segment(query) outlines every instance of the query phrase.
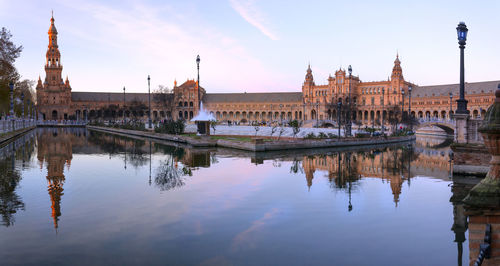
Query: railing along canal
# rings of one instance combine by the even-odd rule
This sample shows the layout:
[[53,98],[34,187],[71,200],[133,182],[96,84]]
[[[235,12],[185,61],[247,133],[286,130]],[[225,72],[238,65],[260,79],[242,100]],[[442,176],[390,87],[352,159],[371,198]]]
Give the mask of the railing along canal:
[[3,119],[1,120],[0,121],[0,134],[7,133],[18,130],[34,126],[36,125],[36,121],[32,119]]

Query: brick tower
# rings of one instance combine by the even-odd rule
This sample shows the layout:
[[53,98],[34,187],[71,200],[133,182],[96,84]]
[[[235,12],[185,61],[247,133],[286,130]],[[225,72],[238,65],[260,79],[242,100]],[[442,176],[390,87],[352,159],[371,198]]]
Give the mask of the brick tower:
[[54,23],[54,19],[52,15],[51,20],[51,24],[48,32],[49,42],[48,49],[46,55],[46,63],[45,68],[46,76],[43,84],[40,77],[39,78],[36,89],[37,91],[37,98],[38,110],[43,120],[56,120],[69,119],[71,100],[71,89],[68,78],[63,83],[62,72],[63,67],[61,63],[61,58],[57,42],[57,31]]

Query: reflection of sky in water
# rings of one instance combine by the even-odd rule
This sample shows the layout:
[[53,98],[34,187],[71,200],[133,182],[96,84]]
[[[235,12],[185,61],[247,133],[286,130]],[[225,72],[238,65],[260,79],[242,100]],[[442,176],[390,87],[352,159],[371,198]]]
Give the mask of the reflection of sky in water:
[[[149,186],[149,161],[139,166],[124,168],[124,154],[83,154],[73,153],[70,166],[64,166],[64,193],[61,197],[61,214],[56,235],[51,215],[51,204],[47,189],[47,164],[40,168],[35,159],[31,161],[31,167],[24,170],[17,192],[25,204],[25,211],[17,212],[14,226],[0,228],[0,257],[6,263],[67,264],[191,264],[254,264],[421,265],[448,265],[456,263],[456,245],[451,227],[453,223],[453,206],[449,201],[451,194],[448,180],[418,177],[411,178],[411,185],[403,179],[397,208],[389,180],[376,177],[366,177],[353,182],[352,199],[353,211],[348,211],[349,197],[347,188],[339,189],[333,188],[328,178],[328,170],[315,170],[310,189],[304,173],[289,173],[293,161],[281,161],[279,167],[270,159],[259,165],[252,164],[249,158],[223,157],[217,156],[218,161],[207,168],[198,167],[192,170],[192,176],[183,176],[185,185],[163,192],[153,182]],[[170,156],[157,152],[152,155],[151,167],[153,180],[161,162],[169,160]],[[464,248],[464,262],[468,257],[468,249]]]

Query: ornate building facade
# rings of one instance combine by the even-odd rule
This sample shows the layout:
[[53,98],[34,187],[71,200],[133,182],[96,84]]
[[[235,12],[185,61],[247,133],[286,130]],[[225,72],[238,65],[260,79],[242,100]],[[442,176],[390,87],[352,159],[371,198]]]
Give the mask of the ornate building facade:
[[[430,117],[449,119],[456,105],[452,101],[458,99],[459,84],[428,86],[418,86],[405,81],[400,59],[397,54],[390,77],[385,81],[364,82],[357,76],[352,76],[343,69],[339,69],[322,85],[316,85],[310,65],[306,71],[306,75],[300,92],[250,93],[208,93],[194,80],[188,80],[180,85],[175,81],[172,93],[151,93],[151,116],[152,120],[171,119],[190,119],[196,115],[200,109],[200,103],[220,121],[246,122],[255,121],[265,122],[295,119],[311,122],[321,120],[326,122],[335,121],[339,117],[345,117],[350,97],[350,109],[351,119],[358,124],[379,124],[382,120],[386,122],[401,115],[402,111],[408,112],[408,105],[411,101],[411,113],[418,118]],[[46,120],[72,120],[95,119],[111,120],[132,118],[145,119],[148,115],[149,94],[143,93],[72,92],[68,78],[63,82],[61,56],[57,42],[57,31],[52,17],[48,33],[49,39],[45,68],[46,75],[44,81],[39,77],[37,87],[37,101],[39,118]],[[494,92],[499,81],[466,83],[466,99],[470,101],[468,107],[473,117],[478,117],[484,114],[489,105],[493,102]],[[343,107],[339,109],[339,102]]]

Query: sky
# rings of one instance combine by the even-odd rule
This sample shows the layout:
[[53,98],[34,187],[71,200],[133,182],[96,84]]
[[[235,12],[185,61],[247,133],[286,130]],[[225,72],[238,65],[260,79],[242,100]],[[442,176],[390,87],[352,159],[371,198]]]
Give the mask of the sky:
[[363,81],[385,80],[390,76],[396,55],[399,53],[405,79],[419,85],[429,85],[459,83],[459,51],[455,27],[462,20],[470,28],[465,53],[465,82],[500,80],[500,40],[499,27],[500,0],[459,1],[422,1],[388,0],[369,1],[221,0],[177,1],[155,0],[146,1],[122,0],[97,1],[93,0],[17,0],[0,0],[0,25],[11,31],[14,43],[23,45],[24,49],[16,65],[23,78],[36,80],[39,75],[44,78],[44,67],[51,13],[53,9],[63,67],[63,78],[69,77],[73,91],[98,91],[121,92],[125,86],[129,92],[147,92],[147,76],[151,75],[151,90],[163,85],[172,88],[175,79],[180,84],[188,79],[196,78],[196,56],[200,54],[200,85],[211,93],[242,92],[300,91],[310,62],[316,84],[326,84],[328,76],[338,69],[352,65],[353,73]]

